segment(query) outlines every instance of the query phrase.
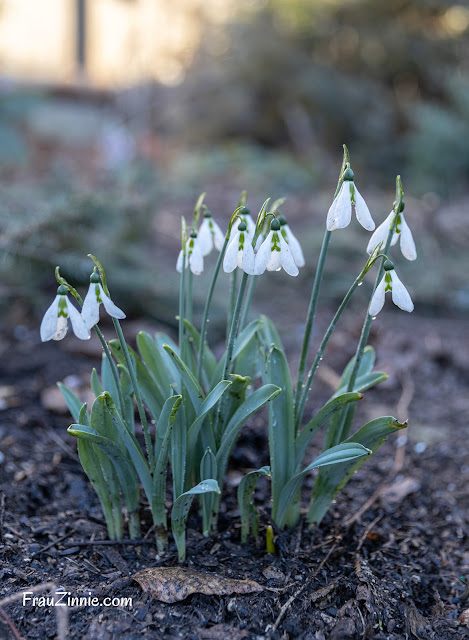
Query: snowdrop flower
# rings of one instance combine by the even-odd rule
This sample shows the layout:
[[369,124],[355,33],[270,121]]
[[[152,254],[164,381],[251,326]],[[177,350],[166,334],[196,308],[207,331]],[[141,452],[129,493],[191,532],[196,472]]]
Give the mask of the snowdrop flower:
[[46,312],[41,323],[40,330],[41,341],[44,342],[50,340],[60,340],[64,338],[68,329],[68,319],[70,319],[73,331],[77,337],[83,340],[89,339],[90,335],[87,327],[80,313],[68,300],[68,290],[66,286],[60,285],[57,290],[57,294],[53,302]]
[[330,231],[347,227],[351,221],[352,205],[355,207],[355,213],[358,221],[366,230],[370,231],[374,230],[375,225],[368,208],[363,198],[358,191],[354,183],[354,175],[352,170],[348,168],[343,175],[343,183],[328,212],[327,219],[327,230]]
[[82,317],[88,330],[99,322],[99,309],[101,302],[107,313],[111,316],[118,319],[124,319],[126,316],[124,312],[115,305],[105,293],[101,284],[99,275],[95,270],[90,277],[90,285],[86,296],[84,300],[82,311]]
[[[250,210],[248,207],[244,207],[239,211],[238,215],[241,221],[245,223],[247,228],[246,231],[247,235],[250,236],[251,240],[252,240],[255,234],[256,225],[253,219],[250,214]],[[233,224],[231,231],[230,238],[230,242],[235,235],[237,230]]]
[[255,274],[260,276],[266,269],[269,271],[279,271],[282,267],[290,275],[294,276],[298,275],[298,268],[289,246],[280,231],[281,226],[279,220],[274,219],[271,224],[271,229],[261,246],[255,258]]
[[414,308],[410,295],[398,277],[394,269],[394,265],[391,261],[387,260],[384,264],[385,275],[377,287],[372,297],[368,312],[372,316],[376,316],[382,308],[384,304],[386,291],[391,291],[392,297],[392,301],[400,308],[408,312],[412,312]]
[[198,234],[199,245],[203,256],[208,255],[214,247],[220,252],[222,250],[225,238],[224,235],[219,226],[213,219],[210,211],[206,210],[203,221],[200,227]]
[[[404,257],[411,261],[415,260],[417,257],[416,247],[413,238],[412,233],[405,220],[404,215],[401,211],[397,218],[395,229],[390,246],[394,246],[400,238],[400,245],[401,251]],[[384,221],[375,231],[371,237],[367,247],[368,254],[371,254],[377,245],[382,242],[385,243],[394,217],[394,211],[392,211]]]
[[[204,262],[203,255],[198,240],[197,233],[192,232],[186,243],[186,259],[185,264],[186,268],[190,265],[191,272],[195,275],[199,275],[203,272]],[[179,273],[182,273],[183,259],[183,251],[181,250],[178,257],[176,268]]]
[[223,264],[223,268],[225,272],[230,273],[237,267],[242,268],[247,274],[254,275],[254,269],[255,257],[254,250],[252,246],[252,236],[249,235],[246,222],[240,222],[235,233],[229,243],[225,253]]
[[281,226],[281,233],[284,238],[288,244],[288,246],[293,256],[295,263],[299,268],[304,266],[305,262],[304,257],[300,244],[292,232],[288,225],[286,218],[282,215],[278,218]]

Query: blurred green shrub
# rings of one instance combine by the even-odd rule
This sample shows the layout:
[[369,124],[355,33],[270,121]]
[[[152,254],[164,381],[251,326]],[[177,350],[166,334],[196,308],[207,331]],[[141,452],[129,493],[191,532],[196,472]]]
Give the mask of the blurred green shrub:
[[[181,99],[166,123],[187,140],[211,144],[215,141],[237,138],[247,139],[268,146],[287,145],[304,155],[318,154],[320,149],[337,149],[343,142],[354,148],[354,156],[375,171],[374,179],[386,183],[398,172],[418,177],[421,189],[444,192],[449,173],[453,190],[466,184],[467,154],[461,145],[469,124],[466,87],[469,77],[466,61],[469,47],[469,7],[446,0],[435,1],[421,0],[360,0],[344,3],[319,0],[269,0],[262,2],[246,2],[239,5],[235,20],[227,24],[207,25],[206,36],[183,85],[174,89]],[[447,171],[429,176],[425,165],[436,148],[440,166],[447,163]]]

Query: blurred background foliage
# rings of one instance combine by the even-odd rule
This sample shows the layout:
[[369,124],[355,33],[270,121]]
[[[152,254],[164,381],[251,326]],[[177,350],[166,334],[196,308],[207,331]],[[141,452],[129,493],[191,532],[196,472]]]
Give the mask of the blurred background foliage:
[[[420,260],[402,267],[403,277],[422,309],[468,309],[469,289],[461,264],[466,258],[469,235],[465,221],[469,204],[469,7],[464,3],[430,0],[245,0],[235,3],[227,19],[200,10],[196,15],[201,40],[190,56],[185,53],[178,62],[185,72],[169,84],[147,78],[126,87],[102,88],[87,85],[61,86],[3,80],[0,89],[0,304],[9,319],[18,300],[39,315],[54,289],[53,268],[57,263],[74,283],[86,285],[89,269],[86,253],[97,254],[112,275],[113,289],[130,310],[173,322],[178,278],[173,268],[178,251],[180,215],[190,219],[194,202],[200,191],[207,191],[206,201],[222,225],[234,209],[241,189],[247,189],[254,212],[267,196],[289,196],[284,209],[305,246],[308,265],[293,287],[288,277],[268,274],[269,282],[292,295],[309,287],[325,216],[335,187],[343,142],[349,146],[358,185],[379,225],[392,206],[395,175],[403,175],[409,223],[415,231]],[[340,254],[331,265],[331,280],[323,295],[333,301],[343,289],[343,273],[361,269],[366,235],[352,228],[335,241]],[[202,303],[208,275],[203,275],[198,300]]]

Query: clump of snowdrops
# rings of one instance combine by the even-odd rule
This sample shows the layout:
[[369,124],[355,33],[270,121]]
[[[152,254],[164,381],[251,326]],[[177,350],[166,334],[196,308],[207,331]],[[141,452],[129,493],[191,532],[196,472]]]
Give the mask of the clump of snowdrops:
[[[275,325],[265,314],[247,323],[254,287],[265,271],[285,271],[294,278],[305,263],[301,247],[280,210],[283,200],[264,203],[255,221],[249,212],[244,192],[224,234],[200,196],[189,227],[182,219],[182,247],[176,265],[180,275],[178,344],[165,334],[138,333],[136,352],[127,345],[120,323],[126,315],[111,299],[104,269],[95,257],[90,255],[95,264],[85,299],[56,271],[59,289],[41,324],[41,340],[62,339],[67,331],[69,318],[76,336],[87,340],[92,329],[98,334],[103,350],[100,376],[93,368],[90,384],[96,398],[90,410],[68,387],[59,384],[74,420],[68,431],[77,438],[79,459],[100,500],[111,540],[123,538],[125,520],[131,539],[140,537],[140,492],[142,488],[151,513],[159,552],[166,548],[168,526],[166,502],[168,467],[172,482],[171,528],[181,561],[186,556],[185,528],[192,501],[197,497],[204,536],[215,530],[229,457],[243,427],[250,416],[267,404],[270,465],[248,472],[239,483],[238,496],[242,525],[242,541],[258,534],[258,514],[252,499],[259,476],[272,479],[271,519],[279,529],[296,526],[300,517],[300,499],[303,480],[314,469],[318,469],[306,518],[311,527],[319,524],[339,491],[358,468],[383,444],[389,435],[407,426],[390,416],[377,418],[352,431],[355,408],[364,391],[386,379],[385,373],[374,371],[374,349],[367,344],[371,322],[383,307],[388,290],[395,304],[409,313],[414,306],[389,257],[390,247],[400,240],[401,253],[409,260],[417,258],[413,238],[404,218],[404,201],[400,176],[396,181],[396,197],[391,213],[371,236],[363,269],[350,285],[313,358],[309,357],[311,336],[331,234],[341,232],[351,221],[353,210],[359,223],[370,232],[376,228],[368,208],[355,183],[346,146],[337,187],[327,218],[306,318],[299,368],[293,377]],[[337,389],[328,402],[313,415],[306,414],[307,400],[327,343],[355,290],[362,284],[365,274],[374,268],[377,274],[354,358],[346,365]],[[224,354],[217,359],[210,347],[208,324],[213,293],[221,269],[232,275],[228,301],[228,324]],[[219,253],[209,289],[200,327],[194,326],[192,319],[192,294],[195,277],[204,271],[204,259],[213,249]],[[98,326],[101,304],[112,318],[118,339],[106,342]],[[310,443],[321,427],[325,427],[323,452],[312,461],[306,459]],[[135,404],[144,437],[136,438]],[[80,303],[81,313],[68,299],[70,293]]]

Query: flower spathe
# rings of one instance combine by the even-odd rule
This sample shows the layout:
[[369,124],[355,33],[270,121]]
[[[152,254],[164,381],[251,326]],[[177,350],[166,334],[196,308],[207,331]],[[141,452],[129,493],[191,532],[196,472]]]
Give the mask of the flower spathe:
[[400,280],[395,271],[393,265],[390,261],[386,261],[384,266],[385,273],[381,281],[378,285],[372,297],[368,312],[372,316],[376,316],[381,310],[384,305],[386,292],[391,291],[392,301],[400,308],[405,311],[410,312],[414,311],[414,305],[410,296],[407,290]]
[[[412,233],[405,220],[404,215],[401,211],[397,216],[395,231],[392,237],[391,246],[394,246],[400,238],[400,248],[403,255],[406,259],[412,261],[416,259],[417,255],[415,243],[413,239]],[[371,237],[367,247],[368,254],[371,254],[377,245],[382,242],[385,243],[390,230],[395,213],[392,211],[380,226],[379,225]]]
[[204,219],[199,229],[198,236],[199,245],[203,256],[208,255],[214,248],[220,252],[222,250],[225,238],[218,224],[214,221],[210,212],[206,210],[204,217]]
[[64,285],[60,285],[58,289],[55,299],[45,313],[40,328],[40,336],[42,342],[53,340],[62,340],[66,335],[68,328],[68,319],[70,319],[73,331],[77,337],[83,340],[89,339],[90,335],[87,327],[80,313],[70,302],[67,295],[68,291]]
[[[199,275],[203,272],[204,264],[204,260],[202,252],[199,245],[197,234],[192,232],[186,243],[186,257],[185,264],[186,268],[190,267],[191,272],[195,275]],[[182,273],[183,261],[183,250],[181,250],[178,257],[176,268],[179,273]]]
[[82,314],[81,314],[87,328],[89,330],[99,322],[100,310],[100,304],[102,304],[109,315],[117,319],[124,319],[126,316],[124,312],[114,304],[110,298],[106,295],[100,282],[98,274],[92,274],[88,291],[83,303]]
[[237,229],[229,243],[226,250],[223,262],[223,268],[225,272],[230,273],[237,267],[242,268],[248,275],[254,275],[255,254],[252,245],[252,237],[248,232],[246,222],[241,222],[237,227]]
[[286,241],[294,259],[296,266],[300,268],[304,266],[305,264],[304,256],[299,242],[291,230],[284,216],[280,216],[279,221],[281,225],[281,233]]
[[365,201],[354,184],[352,171],[348,168],[344,173],[344,178],[341,187],[328,212],[327,219],[327,230],[331,231],[344,228],[350,224],[352,212],[352,204],[355,208],[355,213],[358,221],[366,230],[371,231],[375,230],[375,225]]
[[277,271],[283,268],[289,275],[294,276],[298,275],[299,270],[288,244],[280,231],[281,226],[279,220],[273,220],[270,231],[256,254],[254,270],[255,275],[261,275],[265,270],[272,271]]

